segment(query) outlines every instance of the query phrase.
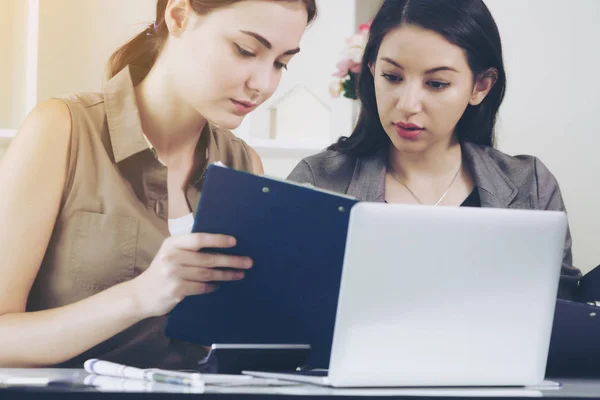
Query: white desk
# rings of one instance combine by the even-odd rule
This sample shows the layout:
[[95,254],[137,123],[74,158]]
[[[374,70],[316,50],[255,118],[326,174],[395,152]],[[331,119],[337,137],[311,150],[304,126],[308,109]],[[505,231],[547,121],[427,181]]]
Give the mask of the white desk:
[[246,386],[228,387],[208,385],[196,391],[184,386],[161,384],[153,384],[116,378],[107,380],[107,385],[96,387],[83,385],[85,378],[90,375],[81,369],[0,369],[0,381],[7,377],[36,378],[45,378],[73,382],[74,386],[58,385],[51,385],[44,387],[0,386],[0,399],[6,399],[13,395],[40,398],[56,398],[57,394],[68,392],[83,393],[90,392],[107,399],[112,398],[124,392],[133,393],[153,393],[153,397],[170,398],[187,396],[191,393],[201,393],[206,397],[221,397],[229,395],[242,395],[242,397],[269,396],[283,397],[294,396],[317,398],[331,397],[390,398],[407,398],[411,397],[430,398],[434,397],[489,398],[516,398],[549,397],[571,399],[593,398],[600,399],[600,380],[559,380],[563,385],[558,389],[533,390],[518,388],[494,389],[483,388],[463,389],[437,389],[335,389],[299,384],[276,387],[250,387]]

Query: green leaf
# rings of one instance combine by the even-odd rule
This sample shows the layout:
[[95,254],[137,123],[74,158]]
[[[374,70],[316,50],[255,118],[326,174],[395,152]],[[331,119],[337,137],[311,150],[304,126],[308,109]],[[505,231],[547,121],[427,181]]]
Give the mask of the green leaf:
[[357,99],[356,90],[356,88],[357,74],[350,72],[350,79],[346,80],[342,82],[342,86],[344,94],[344,97],[352,99]]

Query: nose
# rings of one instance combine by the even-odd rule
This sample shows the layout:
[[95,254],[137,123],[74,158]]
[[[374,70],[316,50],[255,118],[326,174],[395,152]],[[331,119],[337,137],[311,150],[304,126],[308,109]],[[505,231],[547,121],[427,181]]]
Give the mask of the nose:
[[274,75],[272,65],[267,66],[261,63],[255,67],[248,79],[246,84],[249,89],[260,94],[267,93],[271,85]]
[[398,100],[396,106],[397,109],[409,115],[419,113],[422,109],[422,89],[419,84],[415,83],[409,83],[407,82],[402,85],[400,85],[397,92]]

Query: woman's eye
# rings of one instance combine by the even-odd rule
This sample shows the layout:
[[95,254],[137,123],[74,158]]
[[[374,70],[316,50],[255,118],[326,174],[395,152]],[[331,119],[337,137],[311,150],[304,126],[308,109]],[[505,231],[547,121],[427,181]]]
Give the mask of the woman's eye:
[[280,69],[286,69],[287,71],[287,64],[281,63],[283,62],[276,61],[275,64],[275,68],[279,70]]
[[382,73],[382,77],[383,77],[388,81],[392,83],[396,83],[401,81],[402,79],[401,77],[396,75],[384,73]]
[[235,45],[240,55],[241,55],[245,57],[252,57],[256,56],[256,54],[248,50],[247,50],[237,44]]
[[432,88],[436,90],[441,90],[446,88],[451,85],[448,83],[437,81],[429,81],[427,84]]

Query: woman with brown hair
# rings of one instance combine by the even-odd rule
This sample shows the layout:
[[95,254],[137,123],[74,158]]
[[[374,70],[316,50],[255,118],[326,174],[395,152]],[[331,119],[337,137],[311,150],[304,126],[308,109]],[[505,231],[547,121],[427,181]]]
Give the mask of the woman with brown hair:
[[315,0],[158,0],[156,21],[110,57],[109,78],[102,93],[74,94],[40,103],[27,118],[0,164],[0,184],[4,194],[0,199],[0,318],[0,367],[80,366],[88,358],[97,358],[144,367],[192,368],[204,354],[205,347],[170,340],[164,335],[165,315],[186,296],[213,292],[218,282],[242,279],[252,259],[201,252],[201,248],[225,248],[234,245],[235,238],[190,232],[206,166],[218,160],[233,168],[262,174],[261,158],[246,144],[227,130],[238,127],[246,115],[272,95],[286,66],[299,49],[300,38],[316,13]]

